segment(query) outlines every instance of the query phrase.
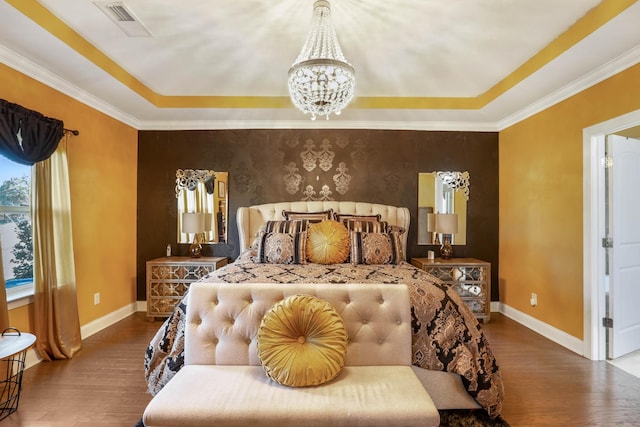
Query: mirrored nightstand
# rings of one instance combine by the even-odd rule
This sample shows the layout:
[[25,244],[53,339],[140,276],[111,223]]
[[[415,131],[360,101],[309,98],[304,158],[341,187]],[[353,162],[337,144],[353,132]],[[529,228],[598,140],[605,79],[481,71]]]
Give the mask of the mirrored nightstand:
[[415,266],[438,278],[444,283],[452,286],[479,320],[485,323],[490,320],[491,282],[491,263],[473,258],[430,259],[424,258],[412,258],[411,263]]
[[147,316],[151,322],[157,317],[166,317],[171,314],[186,292],[190,284],[200,279],[215,270],[227,264],[227,257],[202,257],[198,258],[184,257],[164,257],[147,261],[146,266],[147,310]]

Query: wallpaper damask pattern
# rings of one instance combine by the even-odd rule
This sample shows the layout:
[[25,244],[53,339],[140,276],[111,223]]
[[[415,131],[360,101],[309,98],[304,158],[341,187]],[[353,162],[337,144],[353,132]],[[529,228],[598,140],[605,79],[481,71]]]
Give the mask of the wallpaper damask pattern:
[[455,247],[456,256],[481,258],[492,263],[493,295],[497,297],[498,219],[498,134],[491,132],[435,132],[421,131],[309,129],[298,130],[274,129],[239,130],[165,131],[140,131],[138,161],[138,268],[137,287],[138,299],[145,299],[145,261],[164,255],[167,244],[171,244],[177,255],[187,255],[188,245],[176,245],[175,228],[177,218],[174,189],[176,169],[210,169],[229,173],[228,192],[228,244],[205,246],[205,255],[225,256],[233,260],[238,254],[236,214],[237,207],[279,201],[316,200],[353,200],[409,207],[413,220],[409,230],[407,256],[412,257],[426,256],[427,250],[437,248],[417,245],[417,173],[437,170],[468,171],[473,180],[471,195],[468,204],[467,245]]
[[[284,145],[285,151],[285,160],[292,159],[284,166],[285,172],[283,179],[285,190],[289,194],[301,197],[301,200],[335,200],[336,193],[342,196],[348,193],[352,177],[349,173],[350,169],[346,162],[354,158],[354,152],[350,152],[351,156],[344,156],[343,152],[351,145],[348,137],[340,136],[332,140],[325,138],[318,142],[311,138],[302,143],[299,138],[287,140]],[[345,160],[335,163],[336,153]]]

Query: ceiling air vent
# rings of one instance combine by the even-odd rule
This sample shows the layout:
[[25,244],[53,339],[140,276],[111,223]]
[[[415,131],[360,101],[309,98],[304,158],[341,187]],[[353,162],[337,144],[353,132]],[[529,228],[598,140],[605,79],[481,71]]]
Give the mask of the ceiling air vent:
[[152,35],[141,22],[123,2],[94,2],[95,5],[110,19],[126,34],[131,37],[148,37]]
[[118,21],[123,22],[136,21],[126,8],[121,4],[111,4],[106,6],[110,11],[117,19]]

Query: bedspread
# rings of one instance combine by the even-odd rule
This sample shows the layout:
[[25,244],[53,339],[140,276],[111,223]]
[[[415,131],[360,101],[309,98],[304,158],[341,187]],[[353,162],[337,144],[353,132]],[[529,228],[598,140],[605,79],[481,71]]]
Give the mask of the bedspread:
[[[252,251],[247,251],[233,263],[211,273],[201,281],[236,283],[248,282],[263,283],[270,282],[286,284],[291,283],[402,283],[408,285],[412,308],[412,364],[426,369],[445,371],[459,374],[469,394],[493,417],[501,413],[503,398],[503,386],[502,377],[494,356],[477,320],[455,291],[443,284],[436,278],[406,262],[395,265],[357,265],[345,264],[323,265],[317,264],[291,265],[254,263]],[[145,356],[145,373],[149,392],[154,396],[183,365],[184,334],[186,303],[184,298],[169,318],[165,321],[149,344]]]

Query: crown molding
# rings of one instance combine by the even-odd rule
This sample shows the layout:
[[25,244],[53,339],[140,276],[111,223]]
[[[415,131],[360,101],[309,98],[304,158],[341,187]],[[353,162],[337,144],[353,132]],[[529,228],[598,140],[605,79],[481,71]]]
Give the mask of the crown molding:
[[532,116],[640,62],[640,46],[635,47],[624,54],[543,98],[516,112],[496,122],[441,122],[419,121],[343,121],[279,120],[275,121],[267,120],[235,121],[222,120],[202,121],[146,121],[137,119],[88,93],[30,60],[0,45],[0,62],[90,107],[138,130],[213,130],[236,129],[373,129],[435,131],[465,131],[498,132]]
[[0,44],[0,61],[9,67],[38,81],[88,106],[132,127],[137,128],[139,124],[136,119],[94,96],[81,89],[55,74],[28,59],[5,47]]
[[625,70],[639,63],[640,63],[640,46],[636,46],[613,60],[595,69],[591,72],[533,103],[521,110],[504,118],[497,123],[497,130],[500,131],[528,118],[581,92]]
[[141,122],[138,130],[216,130],[239,129],[359,129],[392,130],[441,131],[461,131],[494,132],[498,131],[494,123],[471,122],[449,122],[385,121],[313,121],[308,120],[277,121],[263,120],[241,121],[226,121],[222,120],[216,121],[153,121]]

